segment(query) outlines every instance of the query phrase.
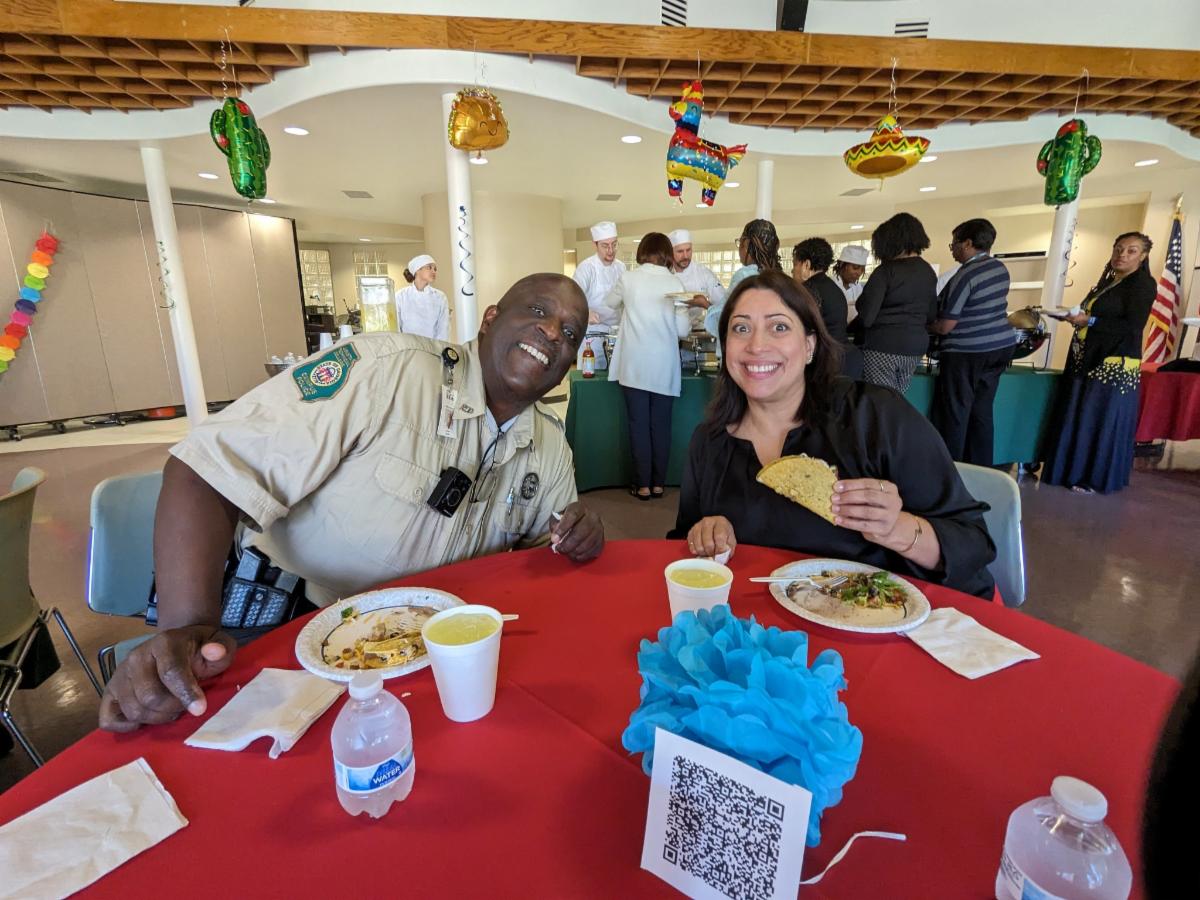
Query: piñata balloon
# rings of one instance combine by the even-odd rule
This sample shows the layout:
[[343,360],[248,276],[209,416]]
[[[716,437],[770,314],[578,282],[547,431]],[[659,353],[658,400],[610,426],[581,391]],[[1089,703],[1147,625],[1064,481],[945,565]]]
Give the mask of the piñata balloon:
[[1102,146],[1099,137],[1088,135],[1086,125],[1082,119],[1072,119],[1061,126],[1054,138],[1044,144],[1037,158],[1037,170],[1045,179],[1044,201],[1046,205],[1059,206],[1073,202],[1078,196],[1082,178],[1093,170],[1101,160]]
[[684,82],[681,98],[669,107],[669,113],[676,126],[668,147],[666,162],[668,196],[682,198],[682,181],[685,177],[702,183],[702,202],[710,207],[714,204],[717,191],[724,183],[729,170],[740,162],[747,150],[747,144],[726,147],[700,138],[698,133],[703,111],[703,87],[701,81]]
[[485,151],[500,148],[508,141],[509,135],[508,125],[498,99],[491,91],[477,87],[459,89],[452,103],[447,129],[449,143],[456,149],[474,152]]
[[850,147],[843,154],[845,165],[854,173],[865,178],[882,180],[902,173],[916,165],[928,149],[930,142],[927,138],[917,136],[909,137],[904,134],[896,119],[890,114],[882,118],[868,141]]
[[218,110],[214,111],[210,120],[210,136],[216,145],[228,158],[228,165],[233,185],[238,194],[251,200],[263,198],[266,194],[266,171],[270,163],[270,147],[265,133],[257,126],[255,118],[248,105],[240,99],[228,98]]

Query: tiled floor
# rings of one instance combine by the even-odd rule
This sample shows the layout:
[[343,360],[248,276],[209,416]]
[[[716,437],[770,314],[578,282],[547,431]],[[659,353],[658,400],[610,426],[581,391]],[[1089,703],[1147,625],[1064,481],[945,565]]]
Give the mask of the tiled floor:
[[[1025,612],[1114,648],[1179,678],[1200,645],[1200,617],[1194,592],[1200,584],[1200,556],[1196,552],[1196,513],[1200,508],[1200,473],[1138,470],[1129,489],[1114,496],[1082,496],[1027,480],[1022,485],[1029,594]],[[106,476],[161,467],[167,455],[167,443],[20,451],[0,455],[0,484],[7,485],[23,465],[40,465],[50,476],[39,492],[32,540],[31,579],[41,602],[61,607],[90,660],[102,646],[143,631],[139,620],[106,618],[87,611],[84,600],[89,498],[93,487]],[[44,756],[53,755],[94,728],[98,699],[59,634],[55,636],[63,668],[38,690],[18,693],[14,712]],[[671,489],[664,500],[644,504],[617,490],[591,492],[584,498],[603,515],[609,539],[660,537],[674,524],[676,492]],[[30,763],[18,748],[0,760],[0,791],[31,771]]]

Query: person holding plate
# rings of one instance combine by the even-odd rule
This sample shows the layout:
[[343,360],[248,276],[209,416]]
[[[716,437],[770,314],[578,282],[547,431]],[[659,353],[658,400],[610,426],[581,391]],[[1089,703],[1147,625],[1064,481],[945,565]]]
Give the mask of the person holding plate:
[[[968,493],[937,431],[902,397],[891,390],[838,376],[839,348],[825,330],[812,295],[781,272],[767,272],[743,280],[727,301],[718,328],[724,355],[716,393],[706,419],[693,434],[681,487],[678,519],[669,537],[686,538],[694,555],[712,556],[735,550],[738,541],[861,562],[991,599],[995,584],[987,568],[996,552],[982,517],[987,508]],[[783,456],[806,454],[836,467],[837,479],[831,486],[830,521],[758,482],[759,470]]]

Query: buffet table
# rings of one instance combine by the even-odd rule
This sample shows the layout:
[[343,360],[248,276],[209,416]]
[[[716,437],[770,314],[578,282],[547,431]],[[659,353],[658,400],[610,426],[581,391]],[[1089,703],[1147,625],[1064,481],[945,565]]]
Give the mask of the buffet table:
[[[577,489],[581,491],[631,485],[633,477],[624,400],[619,384],[607,381],[603,374],[586,380],[575,370],[569,376],[570,393],[565,432],[574,453]],[[1056,371],[1039,371],[1029,367],[1013,366],[1002,376],[994,405],[995,437],[995,463],[1040,463],[1041,447],[1061,373]],[[681,396],[674,405],[671,454],[666,484],[679,485],[692,433],[701,420],[716,383],[713,377],[683,375]],[[920,411],[927,416],[932,404],[935,376],[925,371],[915,374],[905,397]]]
[[[385,682],[408,706],[413,720],[417,777],[411,796],[379,822],[346,815],[334,795],[329,737],[339,700],[289,752],[272,761],[263,740],[238,753],[189,748],[182,741],[200,724],[195,717],[121,736],[96,731],[0,796],[0,825],[102,772],[144,756],[190,824],[95,883],[92,896],[138,897],[153,891],[173,896],[336,897],[365,892],[418,897],[670,897],[676,892],[639,867],[650,781],[619,741],[638,700],[637,644],[668,622],[662,567],[686,552],[682,541],[612,542],[597,561],[580,567],[543,549],[491,556],[429,572],[399,582],[436,587],[521,617],[504,628],[496,708],[478,723],[454,724],[443,717],[429,670]],[[1139,831],[1143,786],[1161,723],[1178,690],[1177,682],[1147,666],[1013,610],[944,588],[921,585],[934,607],[955,606],[1042,656],[971,682],[951,672],[903,636],[850,634],[806,623],[775,603],[764,586],[746,581],[795,558],[795,554],[745,545],[733,557],[732,611],[766,625],[808,631],[810,660],[827,647],[841,653],[849,686],[842,696],[865,741],[856,776],[821,821],[822,843],[805,854],[804,875],[820,871],[853,832],[870,828],[905,833],[908,842],[860,841],[820,884],[801,889],[801,899],[883,897],[893,900],[990,896],[1010,811],[1047,791],[1052,777],[1069,773],[1095,784],[1109,799],[1108,821],[1130,858],[1140,897]],[[298,668],[292,647],[303,620],[288,624],[240,651],[230,670],[207,684],[210,715],[265,666]]]

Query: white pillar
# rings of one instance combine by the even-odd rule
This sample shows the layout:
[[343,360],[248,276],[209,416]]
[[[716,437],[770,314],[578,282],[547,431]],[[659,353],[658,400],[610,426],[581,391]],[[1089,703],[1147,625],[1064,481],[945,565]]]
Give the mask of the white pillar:
[[759,160],[757,170],[757,186],[755,218],[771,220],[773,208],[772,202],[774,161],[770,160]]
[[141,153],[153,227],[158,248],[166,301],[169,306],[169,317],[186,411],[192,428],[201,423],[207,417],[207,407],[181,254],[172,198],[161,150],[157,146],[142,144]]
[[473,216],[468,152],[454,149],[445,137],[445,123],[449,121],[455,93],[445,93],[443,97],[443,115],[441,131],[445,152],[453,293],[450,298],[456,325],[456,340],[462,344],[474,338],[478,331],[477,291],[475,275]]
[[1078,197],[1071,202],[1057,207],[1054,220],[1044,273],[1044,282],[1041,298],[1041,306],[1045,309],[1057,309],[1061,307],[1069,268],[1078,216],[1079,201]]

